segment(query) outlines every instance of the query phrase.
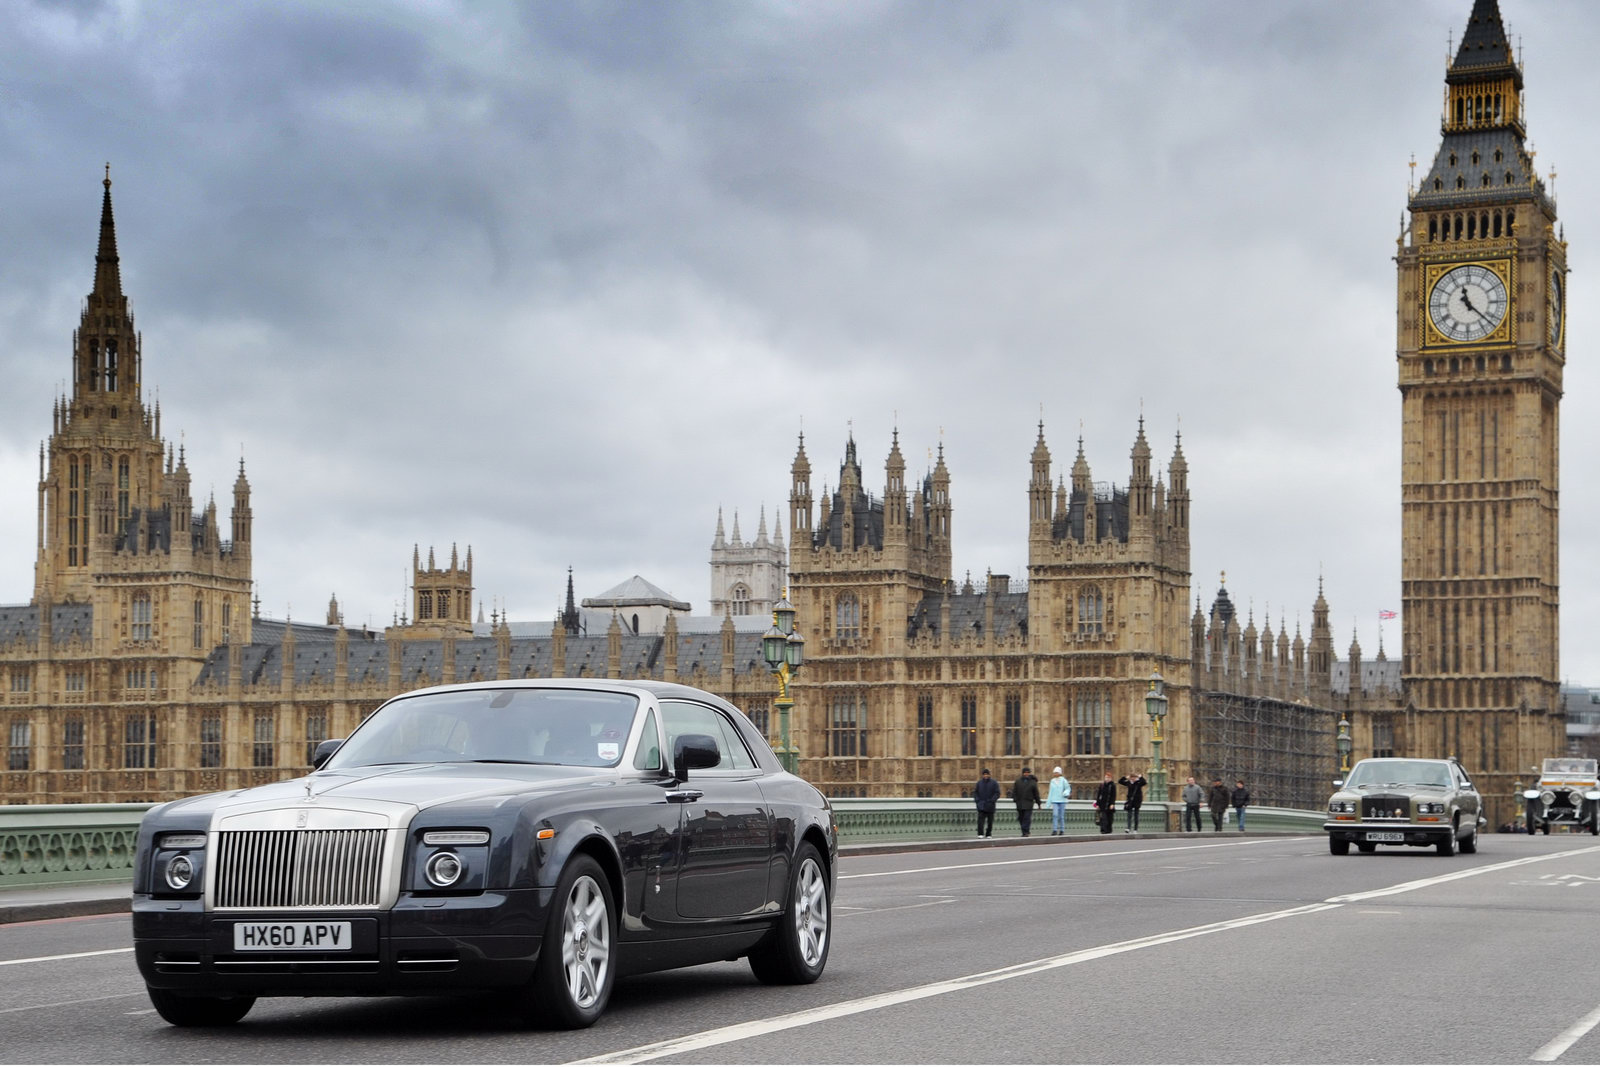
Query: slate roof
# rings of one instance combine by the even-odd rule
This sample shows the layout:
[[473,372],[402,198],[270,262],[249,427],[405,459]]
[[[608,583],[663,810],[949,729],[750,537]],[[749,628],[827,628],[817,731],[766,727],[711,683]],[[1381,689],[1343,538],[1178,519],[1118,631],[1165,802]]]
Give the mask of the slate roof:
[[582,599],[582,606],[588,608],[616,608],[638,606],[662,606],[686,612],[692,608],[690,604],[676,599],[672,595],[649,582],[637,574],[595,597]]
[[[1014,636],[1026,637],[1028,628],[1028,593],[1024,591],[994,594],[994,627],[996,640],[1001,640]],[[983,593],[958,593],[949,595],[951,640],[970,633],[982,635],[988,595]],[[937,635],[941,624],[944,600],[943,595],[928,595],[920,601],[908,622],[907,639],[927,635]]]
[[[62,645],[75,638],[89,643],[92,636],[93,611],[91,604],[52,604],[51,617],[52,645]],[[25,604],[21,605],[0,605],[0,646],[19,639],[28,644],[36,643],[39,631],[40,613],[37,605]]]
[[[1401,676],[1401,660],[1363,660],[1360,665],[1361,690],[1366,693],[1383,692],[1398,696],[1402,693]],[[1350,693],[1350,663],[1347,659],[1333,662],[1331,670],[1330,687],[1334,693],[1345,694]]]
[[[350,683],[377,682],[392,688],[415,683],[437,684],[494,678],[498,667],[497,641],[489,636],[456,639],[453,677],[442,678],[443,644],[439,639],[402,641],[398,679],[390,677],[390,645],[380,636],[350,641],[343,665],[336,661],[336,647],[331,640],[301,640],[297,624],[293,671],[296,685],[331,684],[341,668]],[[660,635],[623,634],[621,638],[621,676],[665,679],[665,641]],[[280,625],[278,642],[257,641],[239,648],[245,687],[281,686],[285,664]],[[609,637],[594,634],[565,638],[565,676],[606,677],[609,670]],[[715,675],[724,669],[721,633],[684,633],[678,637],[678,672],[685,677],[699,669]],[[553,643],[550,636],[511,638],[509,671],[512,677],[551,677],[554,668]],[[769,670],[760,655],[760,632],[745,631],[734,637],[733,669],[740,674]],[[230,648],[223,645],[210,653],[195,682],[225,687],[229,679]]]

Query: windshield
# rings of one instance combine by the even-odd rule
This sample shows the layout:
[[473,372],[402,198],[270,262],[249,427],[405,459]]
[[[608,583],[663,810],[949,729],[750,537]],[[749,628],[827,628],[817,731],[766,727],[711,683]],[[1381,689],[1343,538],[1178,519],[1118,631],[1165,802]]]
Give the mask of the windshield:
[[1440,788],[1449,788],[1450,776],[1446,766],[1438,762],[1396,759],[1392,760],[1362,760],[1352,771],[1345,785],[1350,788],[1395,785]]
[[1595,777],[1597,772],[1597,761],[1592,759],[1572,758],[1551,758],[1543,760],[1543,775],[1548,776],[1570,775],[1574,776]]
[[636,695],[563,689],[516,689],[497,688],[424,694],[392,700],[362,724],[328,762],[326,770],[401,763],[465,762],[530,763],[596,767],[615,766],[620,760],[639,707]]

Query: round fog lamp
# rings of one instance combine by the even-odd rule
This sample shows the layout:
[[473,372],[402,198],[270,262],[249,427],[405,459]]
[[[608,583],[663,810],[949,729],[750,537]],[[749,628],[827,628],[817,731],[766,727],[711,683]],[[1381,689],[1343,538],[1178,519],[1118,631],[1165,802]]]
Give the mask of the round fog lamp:
[[181,891],[188,888],[194,877],[194,866],[187,854],[178,854],[166,865],[165,879],[170,888]]
[[450,851],[442,851],[431,856],[425,865],[425,873],[429,883],[438,888],[447,888],[459,881],[464,871],[464,867],[458,855]]

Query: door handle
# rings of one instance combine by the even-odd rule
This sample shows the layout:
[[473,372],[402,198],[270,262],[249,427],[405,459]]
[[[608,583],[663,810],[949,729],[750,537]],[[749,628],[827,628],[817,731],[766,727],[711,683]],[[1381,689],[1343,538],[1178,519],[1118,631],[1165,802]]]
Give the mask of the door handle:
[[665,798],[671,803],[686,803],[696,801],[703,797],[703,791],[690,789],[670,791],[665,794]]

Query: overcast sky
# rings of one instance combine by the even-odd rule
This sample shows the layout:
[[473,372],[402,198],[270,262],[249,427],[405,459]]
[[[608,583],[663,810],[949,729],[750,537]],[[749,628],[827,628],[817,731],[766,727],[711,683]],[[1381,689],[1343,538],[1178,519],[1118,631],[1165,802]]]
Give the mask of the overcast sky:
[[[474,549],[476,598],[520,621],[552,618],[572,566],[580,598],[639,574],[707,613],[709,548],[719,506],[753,538],[761,509],[787,529],[788,470],[803,428],[816,489],[833,484],[852,427],[869,488],[879,494],[892,429],[915,475],[942,441],[952,480],[955,572],[1025,574],[1028,462],[1041,417],[1058,476],[1069,475],[1080,432],[1095,480],[1126,484],[1139,415],[1163,469],[1181,425],[1193,500],[1193,589],[1210,605],[1221,571],[1241,607],[1306,628],[1322,574],[1341,658],[1355,633],[1369,658],[1379,647],[1379,610],[1400,610],[1399,405],[1395,365],[1395,252],[1413,153],[1421,176],[1437,151],[1449,39],[1460,41],[1471,0],[1080,3],[142,3],[0,4],[0,604],[32,597],[39,447],[70,372],[70,339],[92,279],[104,163],[110,161],[122,273],[143,337],[145,400],[160,402],[165,436],[185,445],[197,501],[214,491],[225,519],[241,454],[253,488],[255,575],[264,614],[320,622],[335,592],[350,624],[388,625],[402,605],[413,546]],[[1562,438],[1562,671],[1568,680],[1600,686],[1597,402],[1600,141],[1594,135],[1600,7],[1578,0],[1501,0],[1526,66],[1529,133],[1571,239],[1570,330]]]

